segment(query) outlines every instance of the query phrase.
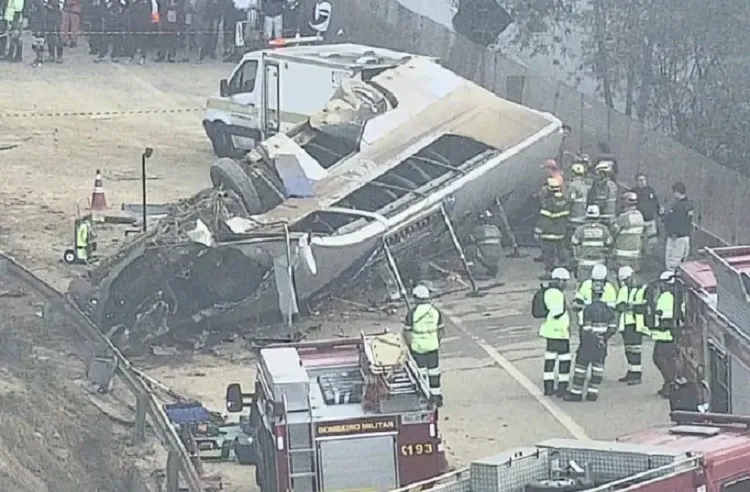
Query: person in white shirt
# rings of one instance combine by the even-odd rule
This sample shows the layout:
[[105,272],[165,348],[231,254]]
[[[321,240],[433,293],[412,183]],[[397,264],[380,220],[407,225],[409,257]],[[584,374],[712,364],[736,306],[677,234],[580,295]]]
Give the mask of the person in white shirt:
[[284,37],[283,36],[283,20],[284,0],[264,0],[263,4],[264,24],[264,32],[266,40],[268,41]]

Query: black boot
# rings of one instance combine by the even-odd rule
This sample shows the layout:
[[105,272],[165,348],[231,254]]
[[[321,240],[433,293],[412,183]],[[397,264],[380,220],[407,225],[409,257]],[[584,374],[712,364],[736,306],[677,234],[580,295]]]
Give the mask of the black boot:
[[566,394],[568,394],[567,384],[565,383],[559,383],[558,387],[555,393],[555,396],[559,398],[564,398]]
[[618,382],[625,383],[630,382],[633,378],[633,372],[632,374],[629,370],[624,376],[618,379]]
[[551,396],[555,394],[554,385],[554,381],[544,381],[543,386],[543,394],[546,396]]
[[664,398],[669,398],[670,394],[670,387],[668,383],[664,383],[664,385],[656,393]]
[[593,402],[598,400],[598,393],[587,393],[586,396],[586,401]]

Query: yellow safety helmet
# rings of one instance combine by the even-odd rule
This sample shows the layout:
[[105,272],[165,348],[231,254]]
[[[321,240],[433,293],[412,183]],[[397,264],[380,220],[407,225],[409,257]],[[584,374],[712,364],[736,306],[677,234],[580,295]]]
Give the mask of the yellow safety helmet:
[[557,179],[553,178],[548,178],[547,181],[546,185],[548,190],[553,191],[560,191],[561,187],[560,184]]
[[582,176],[586,174],[586,168],[584,164],[579,162],[577,162],[572,164],[571,169],[571,170],[573,174],[578,176]]

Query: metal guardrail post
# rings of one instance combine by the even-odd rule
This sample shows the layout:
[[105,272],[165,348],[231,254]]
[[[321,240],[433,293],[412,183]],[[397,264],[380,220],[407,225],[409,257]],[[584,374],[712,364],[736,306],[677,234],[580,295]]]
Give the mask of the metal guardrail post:
[[137,444],[142,443],[145,439],[145,435],[146,421],[148,409],[148,397],[143,394],[136,394],[136,410],[134,434],[134,442]]
[[168,455],[166,471],[167,485],[167,492],[179,492],[179,458],[174,451],[169,451]]

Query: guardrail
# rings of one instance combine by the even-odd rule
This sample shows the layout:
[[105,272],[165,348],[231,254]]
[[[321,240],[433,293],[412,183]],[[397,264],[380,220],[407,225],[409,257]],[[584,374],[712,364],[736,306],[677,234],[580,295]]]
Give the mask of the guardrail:
[[152,426],[169,453],[167,465],[167,491],[174,492],[178,491],[178,482],[181,475],[189,492],[204,492],[204,487],[200,476],[193,464],[186,449],[162,407],[144,380],[137,374],[135,369],[110,340],[101,333],[96,325],[82,312],[74,302],[8,255],[0,252],[0,274],[10,275],[24,282],[44,297],[50,304],[45,304],[45,313],[54,313],[57,309],[68,318],[82,336],[94,343],[107,348],[117,360],[117,374],[136,397],[137,401],[135,433],[137,439],[144,439],[146,418],[150,414]]
[[469,476],[470,470],[468,467],[449,472],[442,475],[396,489],[391,490],[388,492],[419,492],[439,487],[443,487],[466,480]]

